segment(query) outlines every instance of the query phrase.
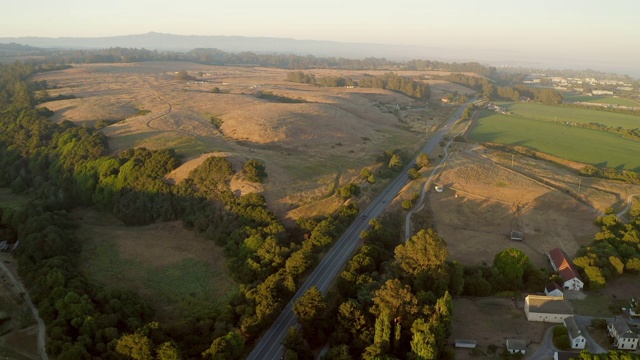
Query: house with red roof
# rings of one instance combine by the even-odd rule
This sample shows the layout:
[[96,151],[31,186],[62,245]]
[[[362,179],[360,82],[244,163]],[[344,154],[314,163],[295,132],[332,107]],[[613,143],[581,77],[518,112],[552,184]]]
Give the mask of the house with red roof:
[[583,288],[584,284],[579,275],[577,270],[565,252],[559,248],[555,248],[549,252],[548,256],[551,264],[554,269],[563,280],[563,286],[565,290],[580,290]]

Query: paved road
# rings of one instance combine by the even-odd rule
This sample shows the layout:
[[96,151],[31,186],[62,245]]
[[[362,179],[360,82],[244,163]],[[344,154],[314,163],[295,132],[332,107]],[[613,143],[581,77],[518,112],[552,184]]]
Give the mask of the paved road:
[[43,360],[47,360],[49,359],[45,349],[46,341],[46,332],[45,325],[42,319],[40,318],[39,313],[31,301],[28,293],[19,280],[15,278],[13,274],[9,271],[2,261],[0,261],[0,269],[2,269],[13,283],[20,293],[24,293],[24,299],[34,316],[37,322],[38,326],[37,342],[38,344],[38,353]]
[[[297,324],[292,308],[295,301],[311,287],[315,286],[324,294],[330,285],[359,243],[359,234],[369,226],[369,221],[379,216],[390,202],[406,184],[408,180],[407,172],[415,163],[415,158],[405,168],[397,178],[393,180],[381,194],[363,211],[361,216],[354,222],[336,242],[286,306],[267,332],[265,333],[247,359],[252,360],[279,360],[283,354],[284,350],[281,342],[289,328]],[[427,154],[431,152],[451,129],[454,123],[460,116],[469,103],[460,107],[455,113],[434,135],[421,150]]]
[[553,344],[553,327],[550,327],[546,332],[540,345],[540,348],[534,353],[526,357],[527,360],[547,360],[552,359],[555,351],[557,351]]

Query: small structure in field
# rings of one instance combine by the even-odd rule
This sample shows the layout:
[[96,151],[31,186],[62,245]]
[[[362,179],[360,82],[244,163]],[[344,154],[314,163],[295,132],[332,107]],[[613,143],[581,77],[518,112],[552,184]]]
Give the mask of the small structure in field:
[[510,238],[513,241],[522,241],[523,239],[523,232],[517,231],[511,231]]
[[477,341],[475,340],[459,339],[455,339],[455,347],[458,348],[468,348],[472,349],[476,348],[477,344]]
[[511,354],[517,354],[515,353],[525,354],[526,352],[527,344],[525,340],[519,339],[507,339],[506,343],[507,351]]
[[434,187],[435,191],[440,193],[443,192],[444,189],[443,186],[437,185]]

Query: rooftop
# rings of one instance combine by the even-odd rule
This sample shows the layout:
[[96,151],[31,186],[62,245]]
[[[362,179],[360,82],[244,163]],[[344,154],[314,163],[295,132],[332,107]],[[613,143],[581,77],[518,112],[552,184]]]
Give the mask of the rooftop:
[[526,341],[521,339],[507,339],[506,345],[508,350],[518,350],[518,351],[522,350],[526,350],[527,346]]
[[561,277],[565,282],[570,280],[574,278],[581,280],[576,269],[565,252],[559,248],[555,248],[549,252],[549,256]]
[[573,310],[570,304],[562,297],[554,296],[550,296],[528,295],[525,300],[529,307],[530,312],[544,313],[557,314],[565,314],[574,315]]
[[571,339],[574,339],[581,335],[581,331],[577,325],[573,316],[571,316],[564,319],[564,323],[570,335]]

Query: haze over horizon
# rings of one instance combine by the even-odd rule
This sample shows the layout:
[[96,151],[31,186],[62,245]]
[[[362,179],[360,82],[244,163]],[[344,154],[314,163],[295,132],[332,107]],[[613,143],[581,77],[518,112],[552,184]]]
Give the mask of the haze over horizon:
[[[453,60],[480,61],[496,64],[536,64],[541,67],[593,68],[597,70],[618,72],[640,77],[640,66],[636,63],[640,56],[640,23],[636,20],[640,11],[640,2],[626,0],[612,3],[591,0],[583,1],[544,1],[529,3],[500,0],[456,2],[401,0],[376,7],[369,1],[358,0],[346,1],[328,0],[321,3],[309,3],[287,0],[275,0],[267,3],[254,0],[239,2],[212,3],[200,0],[187,0],[169,4],[148,0],[115,0],[108,2],[98,2],[26,0],[4,4],[0,20],[0,37],[108,37],[153,32],[186,35],[213,35],[286,38],[354,43],[383,44],[429,49],[422,58],[449,58]],[[402,54],[390,54],[386,57],[402,57]],[[439,48],[445,55],[437,54]]]

